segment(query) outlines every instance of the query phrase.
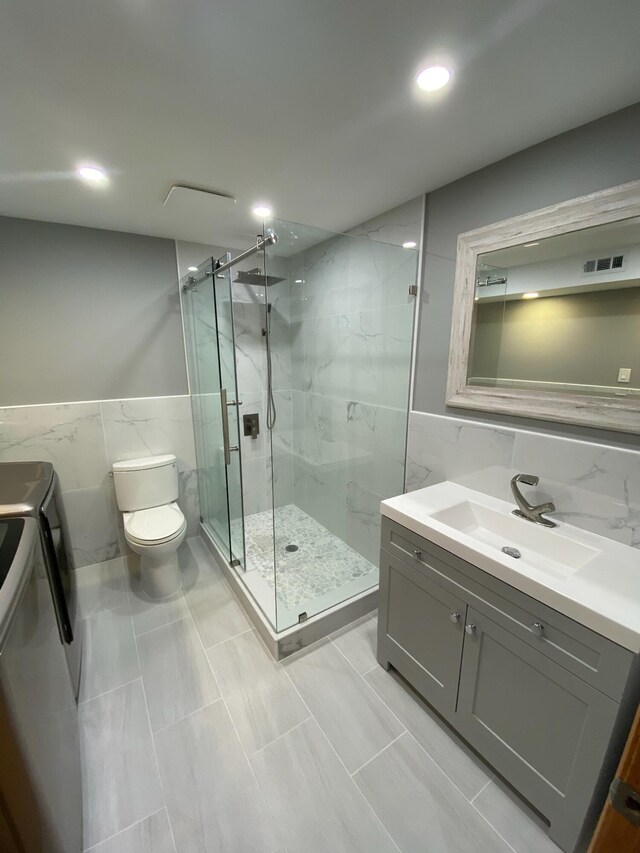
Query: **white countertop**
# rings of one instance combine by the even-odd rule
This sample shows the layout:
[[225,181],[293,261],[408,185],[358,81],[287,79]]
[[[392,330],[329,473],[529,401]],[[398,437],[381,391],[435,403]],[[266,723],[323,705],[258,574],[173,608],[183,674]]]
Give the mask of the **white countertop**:
[[[381,502],[382,514],[511,586],[635,653],[640,653],[640,549],[636,549],[576,527],[559,522],[555,529],[547,529],[510,515],[515,505],[450,482],[438,484]],[[526,525],[521,534],[526,538],[528,534],[527,528],[534,528],[560,548],[567,549],[567,539],[594,550],[594,556],[567,577],[555,576],[530,563],[526,559],[515,560],[496,547],[432,517],[435,513],[465,502],[485,507],[509,518],[508,524]],[[513,541],[506,541],[505,545],[520,546],[516,536]]]

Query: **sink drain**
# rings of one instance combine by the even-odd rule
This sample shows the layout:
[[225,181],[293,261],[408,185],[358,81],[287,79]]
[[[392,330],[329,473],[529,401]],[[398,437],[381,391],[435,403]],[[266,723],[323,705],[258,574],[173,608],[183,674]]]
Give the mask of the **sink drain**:
[[503,546],[501,549],[502,552],[518,560],[521,556],[521,552],[516,548],[509,546]]
[[295,552],[298,550],[298,546],[294,544],[290,544],[286,546],[285,547],[285,551],[288,552]]

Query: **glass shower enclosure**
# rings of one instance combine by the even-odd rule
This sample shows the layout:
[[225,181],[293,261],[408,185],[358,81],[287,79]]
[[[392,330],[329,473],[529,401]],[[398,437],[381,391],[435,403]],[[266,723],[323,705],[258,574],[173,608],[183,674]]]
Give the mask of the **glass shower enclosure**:
[[278,239],[246,259],[224,268],[231,254],[209,259],[183,280],[183,298],[203,529],[240,579],[255,606],[260,609],[276,633],[376,588],[378,581],[379,501],[403,492],[411,356],[415,303],[411,290],[417,275],[418,252],[364,237],[344,235],[274,219],[268,226]]

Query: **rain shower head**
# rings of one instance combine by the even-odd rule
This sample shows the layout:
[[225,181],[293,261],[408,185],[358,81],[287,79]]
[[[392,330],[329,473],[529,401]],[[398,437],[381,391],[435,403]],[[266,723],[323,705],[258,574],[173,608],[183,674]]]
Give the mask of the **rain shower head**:
[[269,287],[285,280],[284,277],[265,275],[263,270],[257,267],[247,271],[238,271],[233,282],[248,285],[266,286]]

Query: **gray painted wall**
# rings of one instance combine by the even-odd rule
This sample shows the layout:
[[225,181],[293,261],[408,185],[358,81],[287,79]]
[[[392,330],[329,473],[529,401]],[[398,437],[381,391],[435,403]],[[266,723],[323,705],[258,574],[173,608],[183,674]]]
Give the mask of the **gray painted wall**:
[[418,340],[413,409],[419,411],[509,425],[559,435],[577,437],[634,448],[640,447],[640,440],[637,436],[600,430],[449,408],[445,407],[445,397],[457,235],[463,232],[558,202],[640,178],[640,103],[527,149],[437,190],[428,195],[424,242],[424,271]]
[[96,229],[0,216],[0,285],[2,289],[0,308],[0,406],[188,394],[174,244],[171,240]]

